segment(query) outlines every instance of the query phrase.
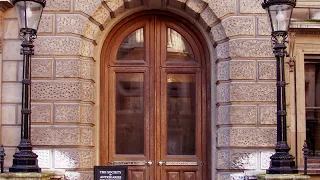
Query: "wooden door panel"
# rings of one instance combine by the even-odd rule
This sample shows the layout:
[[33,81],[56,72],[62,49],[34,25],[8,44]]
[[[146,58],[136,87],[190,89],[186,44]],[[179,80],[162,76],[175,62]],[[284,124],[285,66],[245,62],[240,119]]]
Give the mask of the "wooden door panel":
[[182,167],[163,167],[164,169],[163,175],[161,179],[170,180],[200,180],[201,178],[201,172],[200,168],[196,167],[186,167],[180,166]]
[[167,179],[170,180],[179,180],[180,178],[180,172],[167,172]]
[[148,174],[147,171],[148,171],[147,168],[129,168],[128,173],[128,180],[149,180]]

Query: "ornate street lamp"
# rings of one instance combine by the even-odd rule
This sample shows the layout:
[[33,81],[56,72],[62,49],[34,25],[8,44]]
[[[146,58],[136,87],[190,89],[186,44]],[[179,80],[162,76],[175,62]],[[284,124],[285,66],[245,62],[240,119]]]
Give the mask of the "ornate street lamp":
[[31,121],[30,117],[31,113],[31,57],[34,53],[34,47],[33,42],[36,37],[38,26],[42,15],[42,11],[46,4],[46,0],[13,0],[12,2],[16,8],[18,19],[20,27],[20,35],[23,41],[21,45],[22,47],[20,52],[23,56],[23,68],[22,91],[21,130],[21,140],[18,146],[18,151],[14,155],[13,164],[11,168],[9,168],[9,172],[42,172],[38,165],[37,155],[32,151],[32,146],[30,138]]
[[274,46],[273,49],[276,59],[276,75],[277,83],[276,81],[277,91],[277,141],[275,149],[276,153],[270,157],[271,160],[269,169],[267,170],[267,174],[290,174],[297,173],[297,169],[295,168],[295,164],[294,157],[289,153],[290,149],[287,143],[286,118],[286,102],[285,85],[286,87],[285,79],[284,62],[284,58],[287,54],[286,50],[286,46],[288,33],[292,11],[296,4],[296,0],[264,0],[262,6],[267,12],[271,24],[272,32],[272,37],[271,39]]

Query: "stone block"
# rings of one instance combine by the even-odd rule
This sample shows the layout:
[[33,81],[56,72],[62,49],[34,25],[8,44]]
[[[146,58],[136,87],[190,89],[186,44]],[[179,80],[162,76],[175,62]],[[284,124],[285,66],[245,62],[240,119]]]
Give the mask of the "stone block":
[[72,169],[75,168],[92,168],[93,164],[92,159],[94,159],[92,150],[90,149],[55,149],[54,152],[54,158],[55,156],[54,163],[54,168]]
[[85,60],[81,60],[80,63],[80,76],[82,79],[86,79],[91,80],[94,78],[93,75],[93,64],[94,62],[90,60],[91,61]]
[[220,41],[226,39],[227,37],[225,30],[221,23],[218,24],[213,27],[212,26],[211,32],[213,37],[215,41]]
[[3,61],[2,65],[3,67],[2,76],[2,80],[5,81],[16,81],[18,80],[17,76],[18,62],[16,61]]
[[230,61],[230,79],[234,79],[251,80],[255,80],[256,78],[256,62],[254,61]]
[[220,102],[230,102],[230,84],[228,83],[222,83],[218,85],[217,86],[217,100],[218,104]]
[[227,170],[229,169],[233,169],[233,170],[237,169],[242,170],[247,169],[255,169],[258,167],[257,154],[256,152],[252,152],[248,151],[247,152],[239,151],[218,151],[218,156],[217,169]]
[[52,76],[53,70],[52,63],[52,59],[37,59],[33,58],[32,60],[31,67],[31,71],[32,77],[36,77],[51,78]]
[[41,18],[41,20],[39,24],[38,31],[38,33],[53,33],[53,26],[54,28],[53,23],[54,15],[48,14],[43,14]]
[[88,146],[92,146],[93,144],[93,129],[90,127],[86,127],[88,128],[81,128],[81,138],[80,142],[81,140],[81,145]]
[[227,15],[231,14],[235,14],[236,10],[236,1],[234,0],[214,0],[209,2],[209,6],[219,19]]
[[264,9],[263,9],[261,5],[261,1],[259,0],[240,0],[240,13],[261,13],[265,14],[266,13]]
[[234,39],[236,40],[231,40],[229,41],[229,45],[230,57],[274,57],[274,55],[272,51],[271,40],[269,39]]
[[123,11],[124,9],[124,1],[122,0],[104,0],[105,3],[106,1],[107,6],[110,8],[112,12]]
[[229,37],[236,36],[253,36],[255,33],[255,28],[254,26],[255,22],[255,18],[250,16],[246,17],[232,16],[222,20],[222,22],[221,22],[225,30],[226,35]]
[[272,31],[270,26],[270,22],[268,18],[269,17],[263,16],[259,16],[258,18],[257,16],[258,22],[257,21],[258,29],[258,35],[266,35],[270,36]]
[[2,46],[3,44],[3,60],[23,60],[22,55],[20,55],[21,43],[23,43],[19,40],[4,40]]
[[230,65],[229,61],[220,61],[222,62],[218,62],[217,67],[217,80],[229,80],[230,78]]
[[87,38],[92,39],[96,39],[97,34],[101,31],[100,30],[99,26],[95,24],[90,21],[86,21],[88,22],[85,24],[84,23],[84,27],[82,31],[82,35],[86,37]]
[[17,119],[17,106],[14,104],[2,104],[1,107],[1,119],[2,117],[1,121],[3,125],[14,125],[18,122],[16,121]]
[[100,5],[97,10],[93,13],[92,18],[101,24],[105,24],[107,21],[111,20],[110,12],[104,7],[105,6]]
[[218,44],[216,48],[217,54],[217,58],[220,59],[229,58],[230,56],[230,54],[229,41],[227,42],[225,42],[221,44]]
[[261,160],[260,168],[264,170],[269,168],[270,164],[270,157],[276,152],[272,151],[262,151],[264,152],[260,152],[260,162]]
[[93,57],[94,47],[93,43],[85,40],[84,39],[81,43],[80,54],[81,55],[85,57]]
[[21,101],[22,87],[21,83],[2,83],[2,102],[16,103],[20,103]]
[[274,61],[259,61],[258,64],[259,74],[258,72],[259,79],[264,80],[275,80],[276,78],[276,62]]
[[33,145],[44,145],[51,146],[49,145],[55,146],[62,145],[66,146],[73,145],[80,145],[80,129],[71,127],[70,128],[56,127],[32,127],[31,129],[31,133],[32,135],[31,140]]
[[80,171],[75,172],[71,171],[67,171],[65,175],[66,179],[75,180],[92,180],[94,179],[93,174],[93,172],[78,172]]
[[56,65],[56,77],[79,77],[79,59],[57,59],[59,58],[55,59]]
[[3,39],[19,39],[19,28],[20,30],[17,19],[6,19],[4,22],[4,28],[3,35]]
[[35,41],[35,54],[38,55],[65,55],[63,56],[72,55],[79,55],[80,51],[81,39],[77,37],[50,37],[38,36],[38,37]]
[[256,148],[261,147],[271,147],[275,146],[276,134],[276,128],[220,128],[217,130],[218,142],[218,147],[237,147],[239,148],[252,147]]
[[93,109],[92,105],[80,105],[80,122],[83,123],[94,123],[93,118]]
[[275,125],[276,123],[276,106],[272,105],[274,106],[259,106],[259,113],[260,123],[264,125]]
[[218,18],[209,6],[203,10],[200,15],[203,21],[205,22],[207,26],[211,26],[213,24],[218,21]]
[[187,6],[196,13],[201,13],[206,5],[206,3],[202,0],[188,0],[186,3]]
[[21,125],[21,112],[22,106],[23,105],[19,104],[17,106],[17,113],[18,111],[17,115],[18,119],[17,117],[17,124],[20,125]]
[[18,74],[17,72],[18,76],[18,81],[20,81],[21,83],[23,76],[23,61],[21,60],[22,61],[18,61]]
[[169,6],[179,9],[180,9],[184,6],[187,0],[168,0],[169,4],[168,2]]
[[[16,150],[16,148],[3,147],[5,148],[6,157],[5,155],[4,167],[7,168],[11,167],[13,162],[13,155],[15,154]],[[14,145],[16,146],[19,144]]]
[[272,102],[276,101],[276,88],[275,84],[251,84],[247,83],[249,84],[232,84],[230,87],[230,100],[233,101],[238,101],[243,102],[247,101],[252,102],[260,101],[265,102],[272,101]]
[[79,104],[55,104],[55,118],[54,122],[63,123],[75,123],[79,122],[79,115],[80,111]]
[[46,8],[45,6],[44,11],[70,11],[71,9],[71,0],[49,0],[51,1],[47,1]]
[[33,100],[79,100],[80,95],[79,91],[80,89],[79,82],[54,82],[56,81],[51,82],[45,81],[47,82],[33,81],[33,86],[31,94]]
[[81,83],[80,87],[81,87],[80,95],[80,99],[83,101],[93,101],[93,92],[94,94],[93,84],[91,83]]
[[255,106],[222,106],[218,107],[218,124],[237,124],[244,125],[242,124],[252,125],[257,124],[257,107]]
[[57,15],[56,16],[56,23],[57,33],[60,34],[71,33],[81,35],[83,30],[84,25],[89,21],[88,18],[87,18],[80,14],[59,14]]
[[16,147],[20,142],[21,136],[20,138],[21,130],[20,126],[3,126],[2,129],[1,141],[4,146],[11,146]]
[[75,11],[80,12],[82,12],[90,16],[94,13],[94,12],[101,4],[101,0],[89,0],[91,1],[83,0],[76,0],[74,1]]
[[31,111],[32,111],[31,115],[31,119],[33,123],[51,123],[52,121],[52,105],[50,104],[44,104],[32,103]]
[[51,154],[51,150],[45,149],[35,149],[32,151],[38,155],[38,164],[40,168],[44,168],[48,169],[53,167],[51,165],[52,160],[51,159],[52,155]]

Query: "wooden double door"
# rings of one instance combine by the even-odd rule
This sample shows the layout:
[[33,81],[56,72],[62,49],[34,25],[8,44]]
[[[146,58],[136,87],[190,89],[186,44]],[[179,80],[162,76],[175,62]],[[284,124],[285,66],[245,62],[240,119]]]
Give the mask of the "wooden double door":
[[203,43],[197,36],[197,30],[185,20],[162,13],[149,12],[132,16],[120,22],[109,34],[103,46],[101,76],[102,87],[101,106],[100,161],[100,165],[124,165],[129,166],[128,180],[206,180],[206,170],[207,166],[206,151],[206,84],[205,59]]

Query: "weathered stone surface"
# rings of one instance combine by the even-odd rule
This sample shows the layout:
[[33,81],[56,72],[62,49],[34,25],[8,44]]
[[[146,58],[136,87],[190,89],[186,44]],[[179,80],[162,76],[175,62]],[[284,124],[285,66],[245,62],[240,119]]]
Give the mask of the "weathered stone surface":
[[21,101],[22,86],[21,83],[2,83],[2,102],[16,103],[20,103]]
[[4,167],[7,168],[8,168],[12,166],[13,158],[14,153],[15,155],[16,149],[17,148],[3,147],[5,148],[6,158],[5,156]]
[[78,172],[67,171],[65,174],[66,178],[72,180],[91,180],[95,179],[93,177],[93,172],[82,172],[76,171]]
[[230,78],[230,66],[229,61],[221,61],[223,62],[219,62],[217,65],[217,80],[229,80]]
[[93,76],[93,64],[94,62],[90,60],[91,61],[85,60],[81,60],[80,63],[80,77],[84,79],[91,79],[95,78]]
[[226,42],[225,42],[221,44],[218,44],[216,48],[217,54],[217,58],[219,59],[228,58],[230,54],[229,51],[230,53],[229,42],[230,41]]
[[104,24],[111,19],[110,13],[104,6],[100,5],[97,10],[93,13],[92,18],[94,19],[101,24]]
[[84,36],[90,39],[95,39],[97,34],[101,31],[100,30],[99,26],[95,24],[90,21],[88,21],[85,25],[83,29],[83,33],[82,31],[83,36]]
[[60,59],[56,58],[56,77],[79,77],[79,59]]
[[1,121],[3,125],[14,125],[18,122],[16,122],[17,116],[16,117],[17,113],[17,112],[16,108],[17,109],[16,105],[12,104],[2,104],[1,109],[2,107],[1,116],[2,117]]
[[52,105],[50,104],[40,104],[32,103],[31,111],[32,111],[31,115],[31,119],[33,123],[48,123],[52,122]]
[[270,165],[270,157],[276,152],[272,151],[264,151],[260,153],[261,165],[261,167],[259,168],[264,169],[268,169]]
[[260,123],[263,124],[276,124],[276,106],[272,105],[274,106],[259,106]]
[[75,11],[79,11],[84,13],[90,16],[94,13],[94,12],[101,4],[101,0],[89,0],[91,1],[83,0],[76,0],[74,1],[75,7]]
[[73,145],[81,145],[80,142],[80,129],[78,128],[72,128],[48,127],[32,127],[31,129],[31,133],[32,135],[31,140],[33,145],[53,145],[51,146],[60,145],[66,145],[64,146]]
[[218,85],[217,88],[217,100],[218,104],[220,102],[230,102],[230,84],[228,83],[222,83]]
[[94,159],[92,150],[88,149],[55,149],[54,152],[55,159],[54,160],[54,168],[62,168],[66,169],[75,168],[92,168],[93,165],[92,160],[93,159]]
[[32,94],[32,99],[35,100],[79,100],[79,91],[80,89],[79,82],[45,82],[33,81],[33,86],[31,94]]
[[188,0],[186,3],[187,6],[195,12],[197,13],[201,13],[201,12],[204,8],[206,5],[206,3],[201,0]]
[[18,78],[17,77],[18,62],[16,61],[3,61],[2,64],[3,68],[2,73],[2,80],[5,81],[17,81]]
[[230,79],[236,79],[255,80],[256,78],[256,62],[254,61],[230,61]]
[[230,151],[218,151],[218,158],[217,169],[242,169],[240,170],[247,169],[256,169],[257,167],[257,153],[248,151],[249,152]]
[[69,0],[49,0],[51,1],[47,1],[46,8],[45,6],[44,11],[70,11],[71,9],[71,1]]
[[235,172],[229,173],[231,172],[221,172],[223,173],[218,173],[217,176],[217,180],[244,180],[246,178],[244,173]]
[[83,101],[93,101],[93,95],[94,91],[93,88],[93,84],[91,83],[81,83],[80,87],[81,87],[80,95],[80,99]]
[[264,9],[263,9],[261,5],[261,1],[259,0],[240,0],[240,13],[266,13]]
[[40,55],[80,55],[80,48],[82,40],[80,38],[76,37],[48,37],[38,36],[38,37],[35,41],[35,54]]
[[254,26],[255,22],[255,18],[253,17],[246,17],[232,16],[222,20],[222,24],[225,30],[226,35],[229,37],[240,35],[252,36],[255,34],[255,30]]
[[274,55],[272,51],[270,39],[234,39],[236,40],[231,40],[229,41],[229,45],[230,57],[274,57]]
[[93,43],[85,40],[84,40],[81,42],[80,55],[87,57],[93,57],[93,53],[94,47]]
[[258,62],[259,70],[259,74],[258,72],[259,78],[260,79],[265,80],[269,79],[272,80],[276,79],[276,62],[274,61],[260,61]]
[[1,137],[2,141],[1,141],[4,146],[12,146],[16,147],[20,142],[20,136],[21,130],[20,126],[3,126],[2,129],[2,133]]
[[219,18],[223,17],[229,14],[234,14],[236,11],[236,1],[232,0],[214,0],[209,2],[209,6],[216,15]]
[[212,27],[211,32],[213,37],[215,41],[218,41],[223,40],[227,38],[225,30],[221,23],[217,24],[216,26]]
[[80,122],[85,123],[94,123],[93,119],[92,115],[93,117],[93,109],[92,105],[81,105],[80,108]]
[[63,33],[61,34],[68,33],[72,33],[81,35],[84,27],[87,22],[89,21],[88,18],[84,17],[83,15],[77,14],[60,14],[56,15],[56,21],[57,33]]
[[88,146],[92,146],[93,144],[93,129],[90,127],[86,127],[88,128],[81,128],[81,141],[80,139],[81,145]]
[[5,20],[4,21],[4,26],[3,35],[3,39],[18,39],[19,37],[19,28],[20,30],[17,19],[7,19]]
[[233,101],[276,101],[276,88],[275,84],[232,84],[230,87],[230,100]]
[[51,150],[47,149],[35,149],[32,151],[38,155],[38,164],[40,168],[52,168],[51,163]]
[[121,9],[122,12],[124,9],[124,1],[122,0],[104,0],[107,4],[110,9],[114,12],[119,11]]
[[3,44],[3,60],[22,60],[22,55],[20,55],[21,43],[23,43],[19,40],[4,40],[2,46]]
[[252,125],[257,124],[257,107],[255,106],[219,106],[218,109],[218,124],[250,124]]
[[269,17],[263,16],[259,16],[258,18],[257,16],[258,22],[258,35],[269,35],[267,36],[271,35],[271,31],[272,33],[270,26],[270,22],[268,18]]
[[256,147],[254,148],[263,147],[272,147],[275,145],[276,133],[276,128],[220,128],[217,130],[218,142],[218,147]]
[[43,14],[41,18],[40,25],[39,23],[38,33],[52,33],[53,31],[53,23],[54,15],[48,14]]
[[44,77],[48,78],[52,77],[53,72],[52,67],[52,59],[37,59],[33,58],[32,61],[31,65],[31,69],[32,77]]
[[202,11],[200,15],[204,22],[209,26],[211,26],[214,22],[218,21],[218,17],[217,17],[209,6],[206,8],[205,8],[203,12]]
[[80,119],[79,118],[80,111],[79,104],[55,104],[55,122],[64,123],[75,123],[79,122]]

